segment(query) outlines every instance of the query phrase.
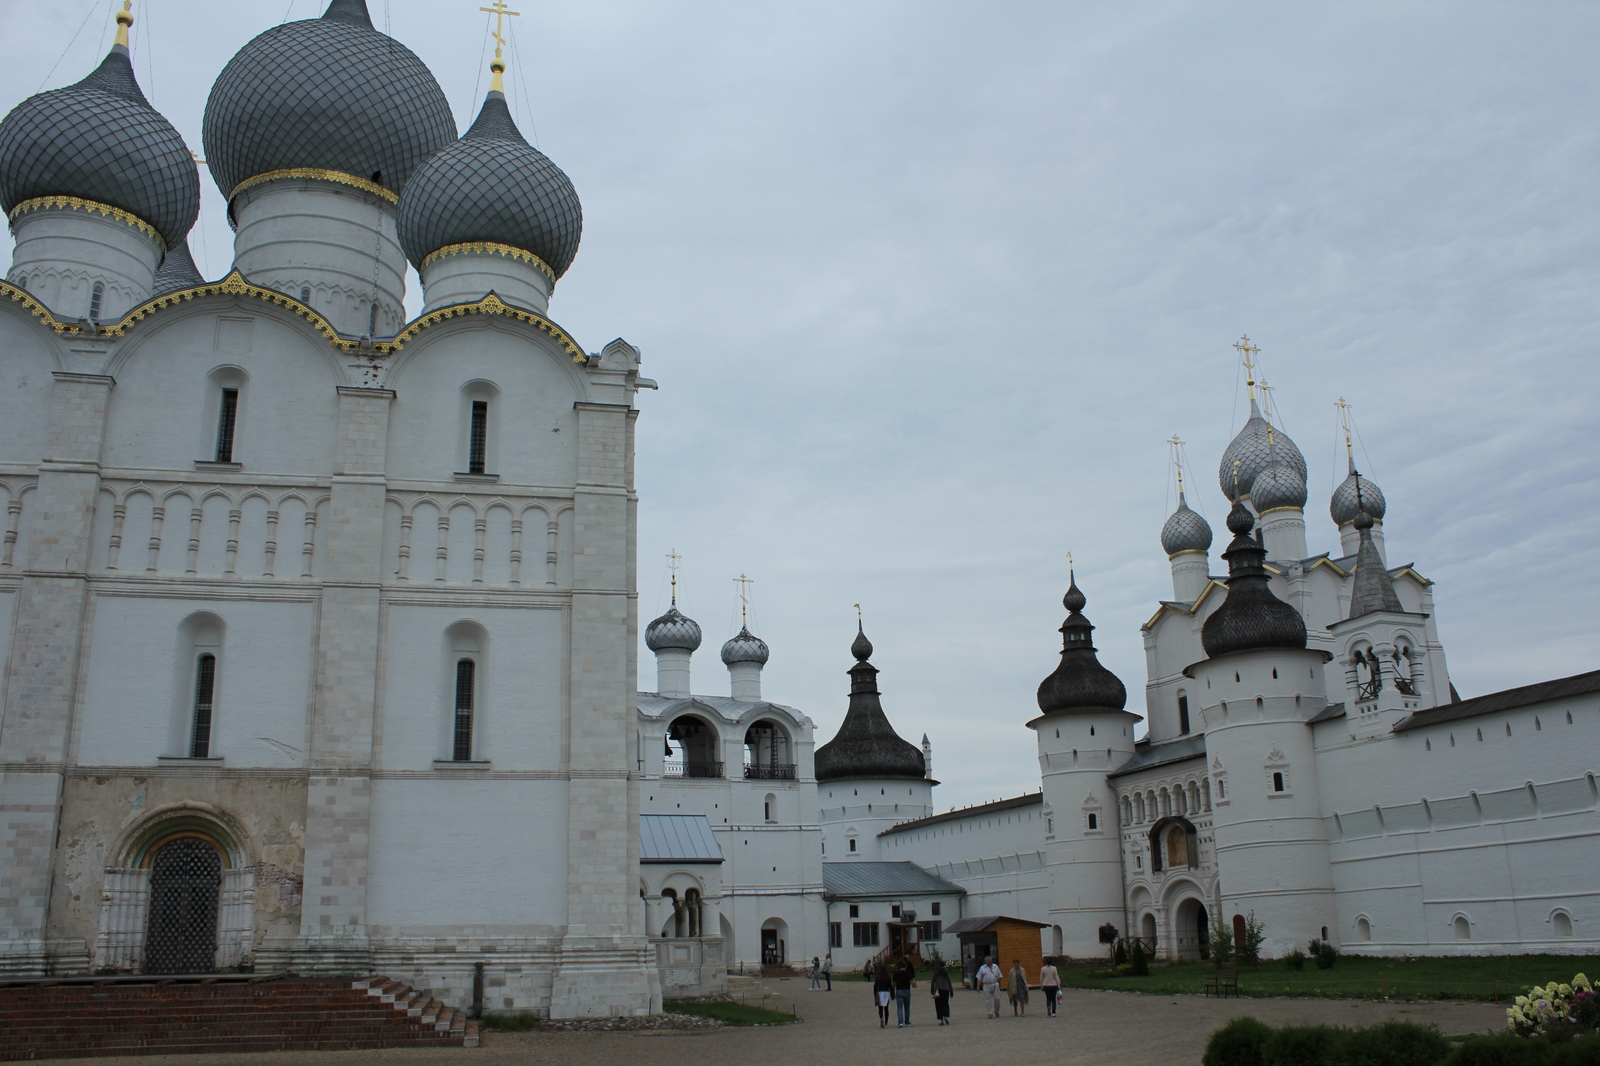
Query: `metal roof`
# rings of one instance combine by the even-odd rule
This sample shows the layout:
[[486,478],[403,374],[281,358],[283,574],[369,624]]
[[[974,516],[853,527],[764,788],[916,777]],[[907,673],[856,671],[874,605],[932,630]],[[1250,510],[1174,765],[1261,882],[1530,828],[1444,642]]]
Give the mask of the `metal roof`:
[[964,918],[943,927],[943,931],[946,935],[986,931],[997,922],[1010,921],[1042,928],[1049,924],[1031,920],[1001,915],[993,915]]
[[722,863],[725,859],[705,815],[677,815],[641,814],[640,819],[640,863]]
[[1464,718],[1516,709],[1539,703],[1600,692],[1600,670],[1501,691],[1417,711],[1396,725],[1393,731],[1400,732]]
[[1036,805],[1042,803],[1042,793],[1030,793],[1022,796],[990,802],[900,823],[879,833],[879,837],[934,824],[1025,806]]
[[842,898],[893,897],[924,895],[965,895],[965,889],[910,862],[864,862],[823,862],[823,875],[825,895]]
[[1148,746],[1142,749],[1137,746],[1133,757],[1107,776],[1116,777],[1205,755],[1205,736],[1197,733],[1174,740]]

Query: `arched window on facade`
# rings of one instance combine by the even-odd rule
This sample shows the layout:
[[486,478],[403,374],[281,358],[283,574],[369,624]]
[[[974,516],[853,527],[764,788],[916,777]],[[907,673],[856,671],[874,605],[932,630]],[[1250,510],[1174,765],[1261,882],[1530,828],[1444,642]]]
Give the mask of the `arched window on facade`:
[[667,776],[699,778],[719,778],[723,776],[723,765],[719,758],[720,738],[713,726],[701,718],[693,715],[683,715],[672,721],[667,728],[665,772]]
[[744,777],[753,780],[795,780],[797,767],[793,757],[788,733],[777,723],[767,718],[753,724],[747,729],[744,739]]
[[104,286],[102,282],[96,281],[93,285],[91,290],[88,317],[89,321],[98,321],[102,312],[104,292]]
[[1358,939],[1362,941],[1371,941],[1371,924],[1367,917],[1363,916],[1358,918],[1356,923]]
[[1180,691],[1177,695],[1179,727],[1180,734],[1186,735],[1191,731],[1188,696],[1186,692]]
[[663,938],[670,938],[682,936],[683,908],[675,890],[670,888],[664,888],[661,893],[664,913],[664,921],[659,935]]
[[196,678],[191,732],[190,757],[203,758],[209,757],[213,717],[217,659],[214,654],[204,653],[197,657],[195,672]]
[[1553,934],[1557,937],[1566,938],[1573,936],[1572,919],[1568,913],[1558,909],[1552,915],[1551,921]]
[[1468,940],[1472,937],[1470,920],[1464,915],[1457,915],[1453,921],[1453,928],[1456,939],[1461,940]]
[[487,475],[498,473],[497,420],[500,392],[498,387],[488,381],[474,380],[461,388],[461,431],[457,471],[471,475]]
[[189,758],[205,759],[217,757],[217,716],[223,629],[221,619],[207,611],[186,618],[179,626],[178,685],[182,701],[179,712],[181,735],[175,739],[175,748]]
[[452,737],[452,761],[471,761],[473,756],[473,722],[477,688],[477,664],[473,658],[465,657],[456,660],[455,667],[453,732]]
[[243,423],[246,392],[247,376],[241,367],[221,365],[207,375],[207,388],[200,442],[197,454],[202,460],[223,463],[238,463],[240,431]]
[[449,690],[449,761],[470,762],[480,760],[484,684],[486,676],[485,665],[486,639],[483,629],[474,622],[460,622],[450,627],[446,634],[446,674]]

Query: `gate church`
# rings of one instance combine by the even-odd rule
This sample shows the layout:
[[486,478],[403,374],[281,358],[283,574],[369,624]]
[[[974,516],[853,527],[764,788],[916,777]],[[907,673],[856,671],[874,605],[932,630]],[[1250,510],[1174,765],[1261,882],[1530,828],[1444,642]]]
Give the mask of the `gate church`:
[[[409,49],[375,30],[362,0],[333,0],[322,17],[268,28],[225,64],[206,105],[203,149],[236,233],[233,269],[219,282],[199,277],[185,243],[199,207],[199,172],[187,145],[142,94],[129,59],[126,9],[111,53],[80,82],[25,99],[0,122],[0,193],[17,247],[0,296],[0,650],[6,664],[0,732],[0,973],[173,972],[241,966],[306,973],[386,972],[430,987],[452,1003],[470,999],[471,969],[454,961],[466,950],[497,960],[489,1007],[569,1016],[642,1014],[660,1008],[659,972],[643,926],[636,786],[633,430],[640,352],[621,339],[591,353],[548,317],[548,301],[579,247],[581,207],[568,177],[520,134],[504,101],[501,59],[474,123],[460,136],[435,77]],[[402,302],[407,260],[422,276],[424,312],[408,324]]]

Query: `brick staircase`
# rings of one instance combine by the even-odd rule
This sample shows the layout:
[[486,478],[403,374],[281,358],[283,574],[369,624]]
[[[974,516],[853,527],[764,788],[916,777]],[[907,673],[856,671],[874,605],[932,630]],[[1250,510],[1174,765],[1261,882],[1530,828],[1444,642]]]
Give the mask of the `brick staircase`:
[[10,981],[0,985],[0,1061],[65,1057],[282,1050],[338,1050],[405,1047],[477,1047],[479,1027],[464,1014],[402,984],[382,978],[312,980],[242,975],[200,975],[185,977],[81,978]]

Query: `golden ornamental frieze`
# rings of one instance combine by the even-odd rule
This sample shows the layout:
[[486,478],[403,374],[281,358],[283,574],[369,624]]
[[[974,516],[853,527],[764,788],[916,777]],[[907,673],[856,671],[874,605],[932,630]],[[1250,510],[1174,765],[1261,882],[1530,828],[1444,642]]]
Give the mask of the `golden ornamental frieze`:
[[151,225],[132,213],[108,204],[71,196],[52,195],[25,200],[16,205],[9,213],[8,219],[13,222],[23,214],[46,209],[65,209],[95,213],[120,222],[150,237],[165,251],[166,243],[158,231]]
[[588,359],[582,349],[553,322],[532,312],[509,305],[492,293],[475,303],[444,307],[413,321],[394,338],[363,346],[360,340],[341,337],[335,328],[312,308],[283,293],[248,283],[236,269],[222,280],[164,294],[131,310],[118,323],[93,327],[57,319],[50,310],[24,290],[0,280],[0,294],[21,305],[57,334],[81,335],[87,331],[106,337],[124,337],[132,326],[157,311],[206,296],[223,295],[257,299],[284,308],[305,320],[338,350],[384,357],[399,351],[425,329],[454,318],[476,315],[496,315],[529,324],[552,338],[579,364]]
[[352,187],[379,197],[392,204],[398,204],[399,194],[371,181],[338,171],[316,168],[289,168],[265,172],[246,179],[233,188],[227,198],[230,203],[234,198],[247,189],[281,179],[305,179],[318,180]]
[[425,257],[419,267],[419,272],[437,260],[450,256],[465,254],[493,254],[529,263],[546,275],[553,283],[556,279],[556,273],[542,258],[524,249],[509,245],[495,242],[466,242],[441,247]]

